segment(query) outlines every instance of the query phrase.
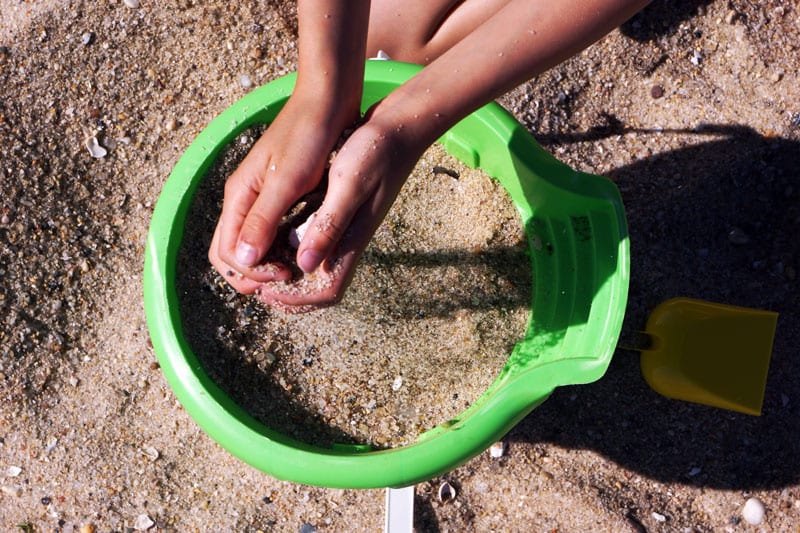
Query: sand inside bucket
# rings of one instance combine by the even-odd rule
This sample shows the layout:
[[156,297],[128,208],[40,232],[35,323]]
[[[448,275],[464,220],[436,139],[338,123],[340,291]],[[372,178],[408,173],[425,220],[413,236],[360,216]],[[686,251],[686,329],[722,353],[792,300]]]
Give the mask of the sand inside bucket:
[[421,159],[364,254],[344,299],[336,306],[305,314],[290,315],[264,306],[253,297],[238,295],[209,265],[205,256],[220,209],[224,182],[262,130],[253,127],[240,135],[224,150],[199,187],[187,218],[184,240],[179,252],[177,279],[185,335],[209,376],[237,403],[268,427],[304,442],[326,446],[335,443],[360,443],[387,448],[411,443],[422,432],[456,416],[478,398],[495,379],[515,343],[523,336],[530,312],[532,272],[520,219],[507,193],[495,180],[449,156],[441,146],[435,144]]

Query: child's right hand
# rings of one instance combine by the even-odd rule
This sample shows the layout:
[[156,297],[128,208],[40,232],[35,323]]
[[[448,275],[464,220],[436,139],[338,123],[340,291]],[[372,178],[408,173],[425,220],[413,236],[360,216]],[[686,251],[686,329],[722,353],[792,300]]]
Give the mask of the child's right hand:
[[262,262],[273,243],[281,218],[301,197],[313,190],[319,185],[330,151],[346,125],[353,123],[357,117],[357,108],[344,114],[345,106],[325,106],[296,92],[225,184],[223,207],[209,251],[209,259],[213,265],[238,292],[251,294],[265,282],[291,279],[291,270],[284,264]]

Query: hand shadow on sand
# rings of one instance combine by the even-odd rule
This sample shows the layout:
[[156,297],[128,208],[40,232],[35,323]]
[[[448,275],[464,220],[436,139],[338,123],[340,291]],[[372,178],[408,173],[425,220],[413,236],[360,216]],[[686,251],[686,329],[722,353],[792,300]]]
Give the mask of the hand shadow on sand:
[[[625,200],[631,243],[631,285],[623,332],[643,329],[649,313],[659,302],[678,295],[780,312],[762,415],[755,417],[664,398],[649,389],[641,376],[637,352],[617,352],[605,377],[590,385],[561,388],[509,433],[509,441],[550,442],[568,448],[592,449],[632,471],[656,480],[725,489],[752,490],[784,487],[800,481],[800,448],[796,445],[800,427],[800,362],[796,353],[800,342],[800,297],[795,276],[800,249],[800,200],[800,142],[779,138],[765,138],[748,129],[735,126],[707,126],[688,133],[714,135],[713,140],[639,161],[610,173]],[[575,137],[540,139],[545,145],[580,140]],[[590,132],[586,138],[597,138],[597,132]],[[620,126],[614,134],[629,131]]]

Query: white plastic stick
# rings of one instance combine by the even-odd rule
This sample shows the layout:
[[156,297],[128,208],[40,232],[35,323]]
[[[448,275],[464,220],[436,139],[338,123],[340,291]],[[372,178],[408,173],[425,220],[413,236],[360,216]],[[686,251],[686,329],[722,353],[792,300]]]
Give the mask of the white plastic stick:
[[384,533],[412,533],[413,529],[414,486],[411,486],[398,489],[386,488],[386,506]]

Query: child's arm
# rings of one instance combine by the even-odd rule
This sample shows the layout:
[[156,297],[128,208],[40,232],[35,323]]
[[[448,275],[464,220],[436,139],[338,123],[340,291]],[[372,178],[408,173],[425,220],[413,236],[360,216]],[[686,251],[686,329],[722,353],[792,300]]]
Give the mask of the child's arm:
[[316,217],[327,224],[314,224],[307,230],[297,254],[304,270],[309,271],[320,265],[338,263],[337,272],[329,284],[312,293],[284,290],[268,283],[261,289],[262,299],[270,303],[300,310],[337,301],[349,282],[358,257],[385,215],[414,164],[426,148],[463,117],[484,104],[578,52],[623,22],[646,4],[648,0],[562,0],[558,2],[533,2],[525,0],[510,0],[507,4],[437,58],[418,74],[375,106],[365,122],[348,140],[331,167],[327,196]]
[[271,245],[281,218],[300,197],[314,189],[319,183],[330,152],[343,131],[358,119],[361,99],[369,4],[367,0],[299,0],[298,5],[299,38],[298,76],[295,89],[283,109],[238,168],[226,182],[223,208],[209,252],[209,259],[221,274],[240,292],[251,293],[263,282],[278,279],[288,279],[291,275],[286,265],[272,265],[268,268],[255,268],[265,255]]

